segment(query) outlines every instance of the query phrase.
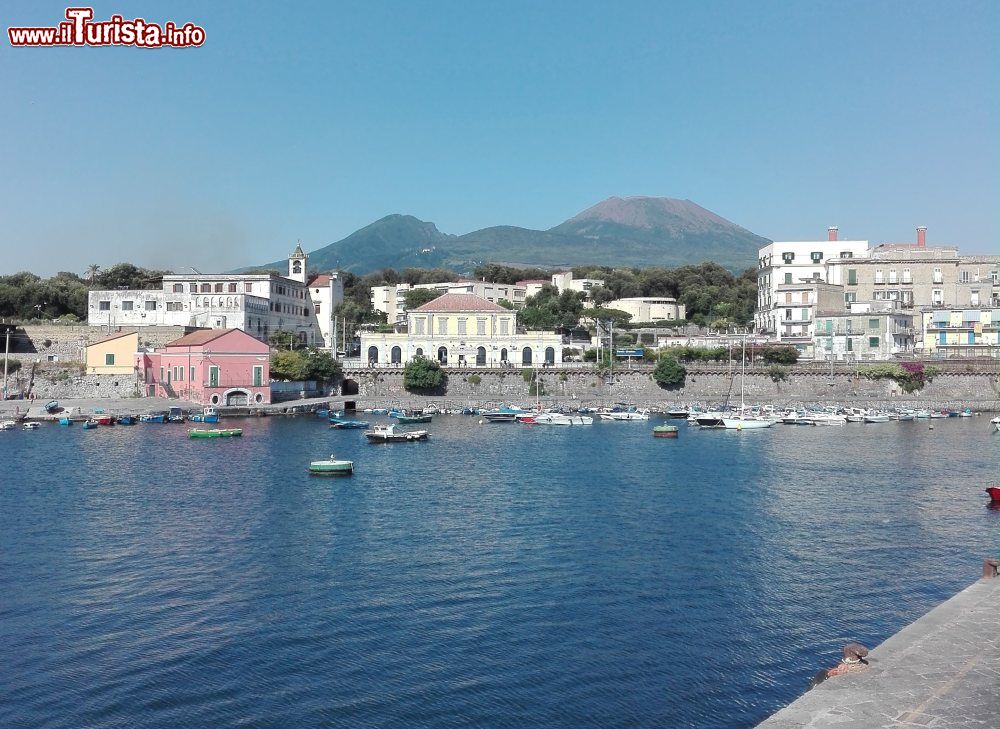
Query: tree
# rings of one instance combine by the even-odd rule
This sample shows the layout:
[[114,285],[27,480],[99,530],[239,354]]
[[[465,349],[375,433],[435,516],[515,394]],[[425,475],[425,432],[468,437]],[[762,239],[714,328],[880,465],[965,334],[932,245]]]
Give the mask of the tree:
[[500,298],[496,303],[500,306],[506,309],[511,310],[515,308],[512,302],[505,298]]
[[302,381],[309,379],[308,363],[299,351],[277,350],[271,353],[270,370],[271,379],[283,380]]
[[440,292],[433,289],[421,288],[408,290],[404,296],[405,308],[410,311],[441,296]]
[[684,384],[686,377],[686,368],[676,359],[670,356],[664,356],[659,361],[653,371],[653,377],[659,386],[669,389],[674,388],[678,388]]
[[599,307],[584,309],[580,317],[596,321],[611,321],[617,326],[621,326],[627,324],[632,318],[632,314],[618,309],[614,309]]
[[283,330],[276,330],[270,334],[268,341],[272,348],[279,349],[285,349],[290,350],[300,348],[304,346],[300,339],[293,331]]
[[794,364],[798,361],[799,353],[795,347],[790,345],[766,345],[760,351],[760,357],[764,362],[776,364]]
[[438,363],[425,357],[417,356],[405,365],[403,376],[403,385],[405,389],[412,391],[429,391],[438,389],[444,384],[445,376]]
[[306,361],[308,379],[320,382],[332,382],[340,379],[343,371],[342,365],[328,352],[324,350],[320,350],[315,347],[311,347],[301,353]]
[[87,269],[86,275],[88,280],[93,283],[101,269],[100,265],[96,264],[90,264]]

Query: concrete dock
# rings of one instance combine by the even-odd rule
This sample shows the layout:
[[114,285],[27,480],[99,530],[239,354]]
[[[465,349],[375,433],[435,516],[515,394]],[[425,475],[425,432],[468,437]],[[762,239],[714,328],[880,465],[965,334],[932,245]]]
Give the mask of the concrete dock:
[[831,677],[758,726],[764,729],[798,729],[804,727],[836,727],[840,729],[923,727],[959,728],[1000,726],[1000,578],[996,578],[996,566],[988,563],[983,568],[985,577],[937,607],[871,651],[868,657],[869,667],[862,671]]

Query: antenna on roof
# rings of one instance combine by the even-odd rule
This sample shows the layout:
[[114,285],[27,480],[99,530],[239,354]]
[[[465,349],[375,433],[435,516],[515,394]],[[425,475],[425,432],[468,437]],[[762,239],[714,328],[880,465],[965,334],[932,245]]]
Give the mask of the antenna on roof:
[[189,266],[190,269],[194,272],[199,275],[204,275],[200,271],[193,267]]

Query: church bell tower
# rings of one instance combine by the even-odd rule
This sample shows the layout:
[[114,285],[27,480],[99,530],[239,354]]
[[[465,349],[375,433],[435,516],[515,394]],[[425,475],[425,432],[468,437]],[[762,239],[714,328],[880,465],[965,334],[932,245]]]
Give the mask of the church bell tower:
[[304,284],[307,279],[306,264],[307,260],[307,256],[302,249],[299,242],[295,249],[288,259],[288,278],[298,281]]

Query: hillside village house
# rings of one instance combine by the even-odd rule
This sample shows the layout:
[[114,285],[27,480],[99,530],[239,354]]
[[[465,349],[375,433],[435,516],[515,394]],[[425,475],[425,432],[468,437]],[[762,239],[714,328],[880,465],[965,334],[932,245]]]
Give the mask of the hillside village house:
[[298,245],[288,259],[287,276],[273,273],[164,275],[161,290],[118,290],[90,291],[88,299],[88,322],[90,326],[118,329],[122,327],[175,326],[242,330],[264,340],[277,331],[292,331],[303,344],[333,349],[332,310],[343,301],[343,282],[337,271],[309,276],[306,255]]
[[135,357],[139,349],[139,337],[136,331],[125,331],[116,333],[87,345],[85,355],[86,372],[90,374],[131,375],[135,373]]
[[185,399],[208,405],[244,406],[269,403],[271,398],[269,370],[270,348],[267,344],[238,329],[208,329],[194,332],[171,342],[151,353],[140,353],[136,355],[135,365],[141,374],[147,396]]
[[413,285],[405,283],[372,287],[370,291],[370,298],[373,309],[385,313],[389,324],[406,323],[406,310],[405,299],[407,292],[416,289],[428,289],[440,294],[451,293],[461,293],[472,294],[492,302],[508,301],[516,308],[522,308],[526,299],[525,287],[517,284],[504,284],[481,281],[460,280],[456,282],[448,282],[417,284]]
[[449,293],[407,312],[406,332],[386,333],[367,332],[361,335],[362,358],[371,364],[403,364],[419,356],[434,359],[444,366],[497,367],[506,364],[525,366],[560,363],[562,359],[562,337],[552,331],[517,332],[516,313],[476,295],[463,293]]

